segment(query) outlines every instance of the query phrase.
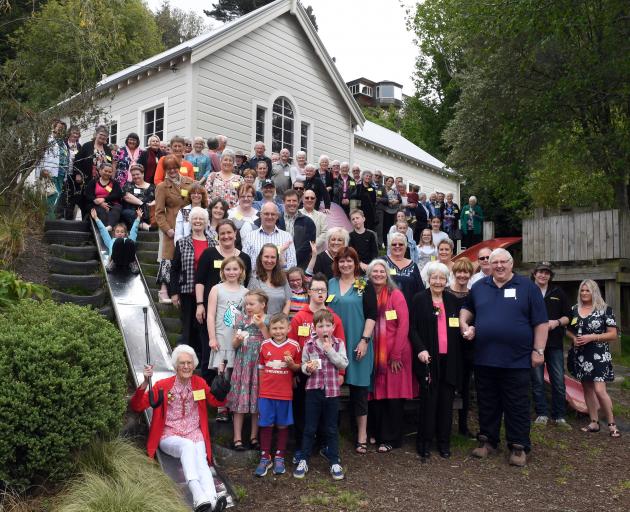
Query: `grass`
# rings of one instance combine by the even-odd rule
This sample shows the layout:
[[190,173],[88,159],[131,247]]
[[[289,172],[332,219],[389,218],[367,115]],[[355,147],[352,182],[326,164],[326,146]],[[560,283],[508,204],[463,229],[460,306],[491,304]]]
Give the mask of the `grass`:
[[320,478],[308,482],[308,491],[299,499],[303,505],[316,506],[325,506],[336,510],[340,509],[352,511],[359,510],[368,506],[369,502],[367,497],[364,493],[340,488],[337,483],[328,479]]
[[236,501],[239,502],[246,498],[248,494],[247,489],[243,486],[238,484],[233,486],[233,489],[235,496]]
[[176,486],[162,471],[157,463],[147,458],[144,452],[128,441],[120,439],[107,442],[97,441],[86,451],[82,453],[78,463],[80,474],[56,500],[55,512],[123,512],[141,510],[147,512],[189,512],[188,508]]
[[613,355],[613,366],[616,362],[616,364],[630,368],[630,335],[621,335],[621,353]]

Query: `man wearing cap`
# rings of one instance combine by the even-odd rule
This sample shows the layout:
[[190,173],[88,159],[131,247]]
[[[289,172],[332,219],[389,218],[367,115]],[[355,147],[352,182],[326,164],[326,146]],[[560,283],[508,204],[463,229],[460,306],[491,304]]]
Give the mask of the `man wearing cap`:
[[531,368],[543,365],[548,331],[548,319],[544,301],[540,289],[525,277],[513,273],[513,258],[506,249],[496,249],[490,254],[491,276],[484,278],[473,286],[459,315],[459,326],[465,342],[475,340],[474,353],[474,370],[477,393],[479,424],[479,446],[473,450],[472,455],[482,459],[495,452],[500,441],[500,428],[503,417],[505,422],[505,437],[510,451],[509,464],[521,467],[527,464],[527,453],[531,450],[530,431],[531,426],[529,389]]
[[235,153],[235,173],[242,175],[243,171],[249,167],[247,156],[245,152],[241,150],[237,150]]
[[[552,395],[551,418],[558,427],[571,429],[565,418],[565,396],[563,340],[566,328],[570,322],[571,309],[566,295],[562,289],[552,283],[554,275],[550,263],[546,262],[539,262],[535,267],[531,275],[533,281],[539,289],[544,299],[548,317],[548,338],[545,350],[544,357],[551,383]],[[547,425],[549,419],[548,406],[545,394],[544,371],[544,364],[531,369],[532,394],[534,401],[534,406],[537,417],[534,423],[542,426]]]
[[272,179],[276,188],[276,194],[282,197],[285,191],[291,188],[291,176],[296,174],[297,170],[290,164],[290,153],[287,148],[283,148],[279,154],[279,161],[273,164]]
[[262,211],[262,206],[268,202],[274,203],[278,208],[280,215],[284,215],[284,208],[283,204],[276,196],[276,190],[274,182],[270,179],[264,179],[261,184],[262,200],[254,202],[252,206],[257,210]]

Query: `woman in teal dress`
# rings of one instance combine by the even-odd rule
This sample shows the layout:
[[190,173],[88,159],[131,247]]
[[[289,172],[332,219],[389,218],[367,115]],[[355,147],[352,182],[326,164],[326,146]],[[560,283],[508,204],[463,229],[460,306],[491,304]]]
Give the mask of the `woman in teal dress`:
[[377,304],[376,295],[372,286],[361,274],[360,262],[356,251],[349,246],[340,249],[333,261],[333,277],[329,282],[328,306],[342,319],[346,341],[346,348],[349,362],[344,379],[350,390],[351,418],[352,431],[357,430],[356,452],[364,455],[367,451],[367,427],[368,393],[372,375],[374,357],[371,337],[375,324],[377,313]]

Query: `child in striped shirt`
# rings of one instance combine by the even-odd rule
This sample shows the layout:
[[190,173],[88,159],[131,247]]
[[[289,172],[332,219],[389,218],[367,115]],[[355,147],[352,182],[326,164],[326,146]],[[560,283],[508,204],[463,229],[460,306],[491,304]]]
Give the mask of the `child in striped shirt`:
[[291,290],[291,294],[289,316],[289,321],[306,305],[309,303],[308,293],[305,286],[305,275],[303,269],[297,266],[290,269],[287,274],[289,285]]

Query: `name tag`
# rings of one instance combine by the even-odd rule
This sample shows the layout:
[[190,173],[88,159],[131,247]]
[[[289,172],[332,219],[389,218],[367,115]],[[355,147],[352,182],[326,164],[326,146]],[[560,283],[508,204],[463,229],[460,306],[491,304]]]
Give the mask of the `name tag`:
[[433,255],[430,257],[431,262],[432,261],[436,261],[437,259],[437,257]]
[[377,193],[378,196],[381,196],[382,195],[382,191],[380,190],[378,190]]
[[185,166],[181,166],[179,170],[180,174],[186,176],[188,172],[187,168]]
[[193,166],[193,170],[196,176],[199,172],[199,167],[195,166]]
[[113,188],[111,185],[109,185],[105,187],[105,190],[109,193],[111,193]]
[[206,396],[205,395],[205,391],[204,389],[201,389],[197,390],[193,390],[193,397],[194,401],[196,401],[205,400]]
[[577,323],[577,317],[573,317],[575,318],[572,318],[571,323],[571,325],[576,325]]
[[351,181],[349,182],[350,186],[354,186],[357,184],[353,181]]
[[214,267],[215,269],[219,269],[221,268],[222,262],[224,260],[214,260]]
[[368,188],[367,191],[369,192],[373,192],[373,188]]
[[298,327],[298,336],[309,336],[310,334],[310,326],[304,325]]
[[134,195],[140,195],[141,193],[141,189],[137,188],[134,188],[133,191]]
[[315,369],[317,369],[318,370],[322,368],[322,362],[320,358],[314,358],[316,359],[311,359],[315,364]]
[[504,298],[512,298],[516,299],[516,289],[505,289],[504,292]]
[[397,314],[395,310],[389,310],[385,312],[386,321],[387,320],[396,320],[397,318]]
[[396,270],[392,268],[389,271],[390,275],[394,275],[395,277],[396,273]]
[[457,328],[460,326],[458,318],[454,318],[453,317],[449,318],[449,327],[453,327]]
[[240,182],[234,182],[233,181],[232,186],[234,189],[238,189],[240,186]]
[[285,177],[289,177],[290,176],[290,172],[288,171],[284,171],[284,175]]
[[330,295],[329,294],[326,300],[326,303],[329,303],[334,299],[335,295],[333,294]]
[[180,193],[182,197],[187,197],[189,193],[190,192],[186,189],[181,189]]
[[239,212],[240,213],[236,213],[234,217],[235,217],[235,219],[239,220],[239,221],[243,219],[243,215]]

